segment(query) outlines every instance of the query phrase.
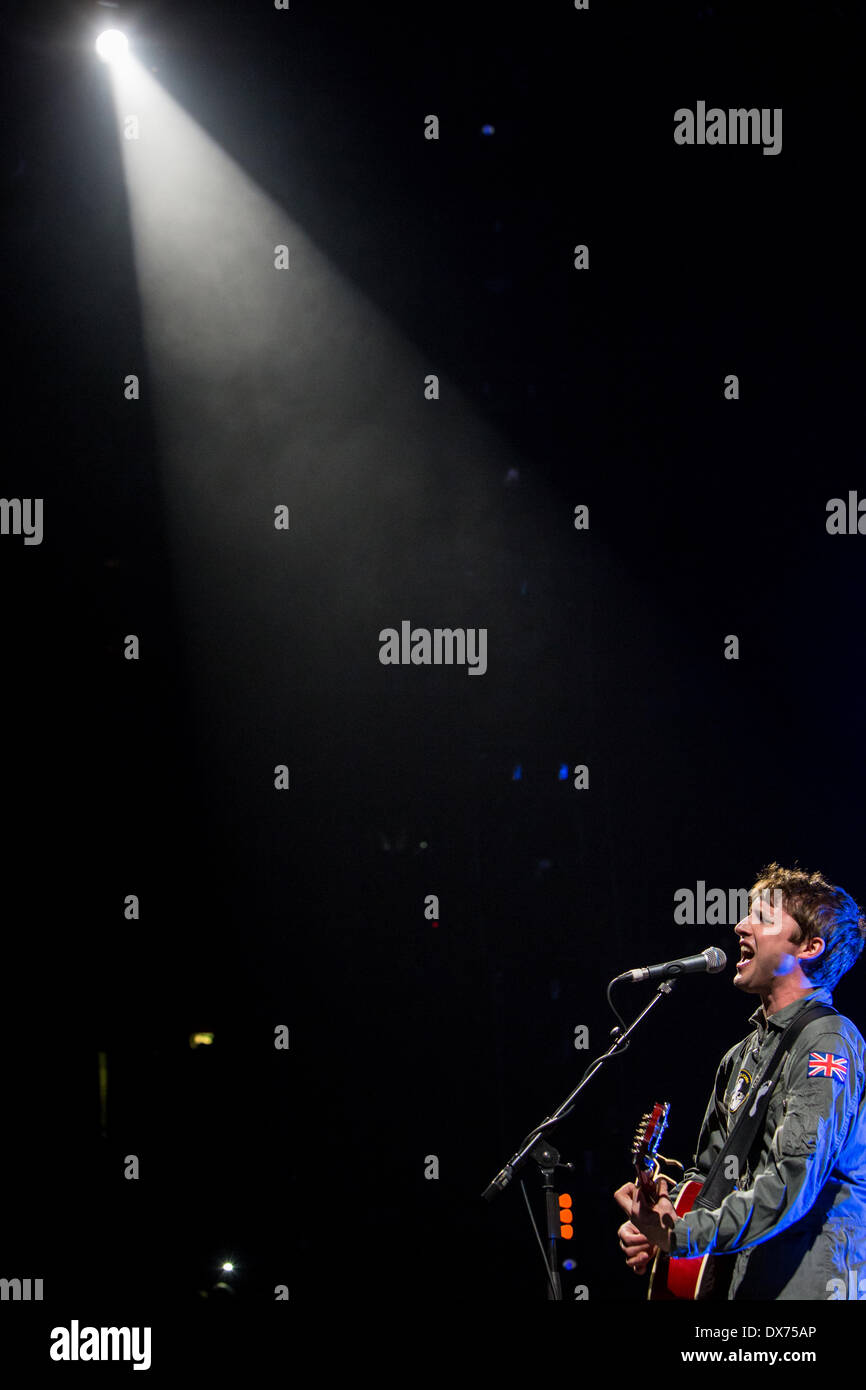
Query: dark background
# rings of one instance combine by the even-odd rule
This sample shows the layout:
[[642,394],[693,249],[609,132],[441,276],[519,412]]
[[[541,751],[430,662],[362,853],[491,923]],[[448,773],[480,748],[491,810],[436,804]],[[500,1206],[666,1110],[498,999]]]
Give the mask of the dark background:
[[[178,599],[183,555],[171,554],[152,398],[130,413],[116,382],[143,361],[142,328],[118,140],[105,72],[82,37],[96,13],[85,5],[18,6],[7,28],[9,108],[3,130],[5,317],[9,346],[2,495],[45,498],[44,544],[3,537],[5,999],[4,1274],[41,1275],[59,1321],[115,1295],[190,1308],[233,1256],[235,1300],[270,1300],[281,1282],[296,1303],[319,1307],[350,1285],[355,1305],[541,1302],[544,1274],[518,1187],[487,1207],[479,1193],[532,1125],[557,1104],[608,1040],[605,982],[626,968],[732,942],[730,927],[674,925],[679,887],[747,887],[768,859],[819,869],[862,901],[862,537],[827,535],[826,501],[860,485],[854,215],[862,155],[854,133],[860,70],[852,4],[600,5],[591,7],[472,5],[378,13],[355,5],[144,4],[104,16],[135,23],[138,47],[166,89],[299,225],[502,439],[502,456],[474,457],[448,402],[419,402],[413,440],[394,434],[387,459],[362,437],[349,483],[280,453],[276,500],[297,501],[280,573],[218,532],[198,573],[199,617]],[[580,1216],[572,1274],[599,1301],[638,1300],[645,1290],[620,1264],[612,1190],[628,1176],[628,1145],[639,1114],[656,1097],[673,1101],[667,1150],[690,1158],[719,1055],[743,1033],[755,1000],[738,998],[726,976],[685,980],[558,1132]],[[380,666],[378,632],[406,618],[417,625],[487,627],[489,671]],[[706,103],[784,108],[783,150],[676,147],[673,111]],[[861,966],[834,1001],[863,1028]],[[100,1135],[96,1056],[109,1057],[108,1128]],[[342,430],[340,394],[323,382],[321,406]],[[369,417],[388,430],[385,390],[370,396]],[[123,661],[122,638],[142,634],[143,660]],[[619,1006],[631,1014],[650,991],[621,988]],[[289,763],[292,790],[276,795],[272,768]],[[588,763],[588,792],[557,774]],[[123,920],[128,892],[142,897],[142,921]],[[741,400],[722,399],[726,373],[739,374]],[[242,473],[222,515],[246,506]],[[586,242],[590,271],[573,270],[572,247]],[[428,893],[441,899],[436,929],[422,915]],[[439,142],[422,139],[428,112],[441,118]],[[278,1023],[292,1031],[288,1054],[271,1046]],[[590,1054],[573,1049],[576,1025],[590,1027]],[[189,1048],[195,1029],[214,1030],[213,1048]],[[590,506],[590,530],[573,530],[576,504]],[[135,1153],[142,1177],[124,1180],[123,1156]],[[740,636],[740,660],[722,657],[728,633]],[[439,1156],[439,1181],[424,1180],[427,1154]]]

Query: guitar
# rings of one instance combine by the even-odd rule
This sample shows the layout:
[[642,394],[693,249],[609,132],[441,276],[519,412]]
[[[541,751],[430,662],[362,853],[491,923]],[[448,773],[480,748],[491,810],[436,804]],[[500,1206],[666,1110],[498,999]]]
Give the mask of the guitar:
[[[651,1301],[704,1300],[719,1296],[722,1284],[718,1272],[718,1261],[712,1256],[672,1259],[659,1249],[654,1259],[647,1298]],[[657,1153],[660,1141],[668,1122],[670,1104],[654,1103],[653,1110],[643,1115],[635,1133],[632,1150],[637,1182],[650,1203],[658,1198],[657,1180],[661,1173],[659,1160],[683,1169],[681,1165]],[[676,1214],[682,1216],[692,1209],[702,1186],[701,1181],[689,1180],[683,1186],[673,1203]]]

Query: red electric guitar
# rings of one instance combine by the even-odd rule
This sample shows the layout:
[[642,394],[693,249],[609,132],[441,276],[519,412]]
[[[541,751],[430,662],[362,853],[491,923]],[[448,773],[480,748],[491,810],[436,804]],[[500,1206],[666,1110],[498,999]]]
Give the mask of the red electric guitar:
[[[672,1259],[659,1250],[655,1257],[651,1271],[648,1299],[652,1301],[704,1300],[719,1295],[718,1262],[713,1256]],[[657,1180],[661,1174],[659,1161],[682,1169],[682,1165],[657,1153],[659,1143],[667,1125],[670,1105],[666,1102],[654,1104],[652,1111],[643,1116],[636,1130],[632,1150],[636,1171],[636,1180],[649,1200],[654,1203],[658,1195]],[[684,1184],[673,1203],[677,1215],[682,1216],[692,1208],[702,1186],[702,1182],[690,1180]]]

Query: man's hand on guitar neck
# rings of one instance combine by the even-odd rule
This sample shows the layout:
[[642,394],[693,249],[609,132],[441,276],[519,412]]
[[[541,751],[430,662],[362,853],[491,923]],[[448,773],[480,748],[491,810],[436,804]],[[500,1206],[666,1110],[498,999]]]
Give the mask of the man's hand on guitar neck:
[[657,1248],[667,1253],[670,1246],[670,1231],[676,1219],[676,1214],[667,1194],[669,1185],[663,1176],[657,1183],[658,1198],[652,1202],[648,1199],[640,1185],[630,1182],[623,1185],[614,1194],[615,1201],[629,1218],[619,1229],[620,1245],[626,1254],[628,1267],[634,1268],[636,1273],[644,1273]]
[[656,1253],[657,1249],[631,1221],[627,1221],[618,1229],[619,1243],[626,1257],[626,1264],[637,1275],[645,1274]]

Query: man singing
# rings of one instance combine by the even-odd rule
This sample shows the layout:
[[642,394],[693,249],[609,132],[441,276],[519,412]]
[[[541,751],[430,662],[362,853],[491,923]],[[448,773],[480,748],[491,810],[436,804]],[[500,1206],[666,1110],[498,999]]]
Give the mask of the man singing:
[[[704,1182],[729,1136],[736,1150],[735,1124],[759,1103],[765,1088],[771,1096],[763,1125],[747,1154],[732,1164],[739,1176],[716,1203],[676,1216],[664,1179],[659,1180],[659,1199],[651,1204],[633,1182],[619,1188],[614,1198],[629,1218],[617,1232],[629,1268],[643,1274],[659,1248],[672,1258],[719,1255],[730,1272],[727,1298],[747,1300],[813,1300],[866,1298],[866,1043],[852,1021],[834,1012],[810,1020],[779,1052],[775,1051],[789,1026],[815,1005],[831,1006],[833,988],[860,956],[866,935],[866,920],[852,897],[817,874],[772,864],[766,868],[750,892],[751,912],[735,926],[740,948],[734,984],[741,992],[759,995],[761,1005],[751,1017],[755,1031],[723,1056],[702,1126],[695,1162],[684,1178]],[[788,1051],[774,1084],[760,1085],[775,1070],[768,1063]],[[717,1172],[731,1163],[727,1153]]]

